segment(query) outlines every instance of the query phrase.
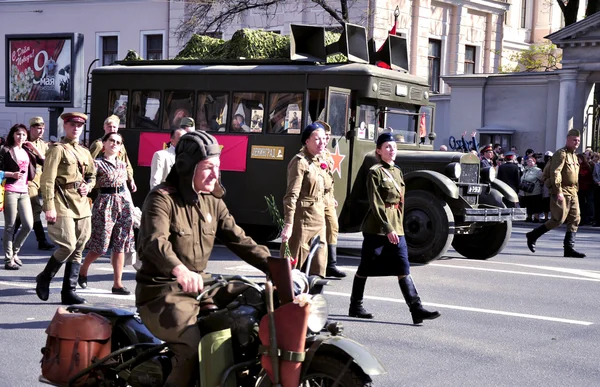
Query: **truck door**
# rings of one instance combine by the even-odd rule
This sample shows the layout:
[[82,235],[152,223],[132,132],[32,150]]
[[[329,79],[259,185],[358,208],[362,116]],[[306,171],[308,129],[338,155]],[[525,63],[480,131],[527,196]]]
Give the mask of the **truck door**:
[[334,87],[328,87],[326,98],[326,121],[332,128],[332,133],[330,141],[327,148],[331,153],[334,161],[334,190],[336,199],[340,204],[344,202],[349,190],[352,173],[351,168],[351,162],[352,140],[348,139],[347,133],[350,129],[349,124],[350,118],[351,96],[351,90]]

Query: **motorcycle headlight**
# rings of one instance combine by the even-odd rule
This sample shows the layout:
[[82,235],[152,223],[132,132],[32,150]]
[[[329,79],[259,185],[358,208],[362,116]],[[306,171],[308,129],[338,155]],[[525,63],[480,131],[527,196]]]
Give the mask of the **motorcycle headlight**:
[[313,295],[310,305],[310,311],[308,319],[308,329],[312,332],[317,333],[321,331],[327,322],[328,316],[328,305],[326,299],[321,295]]
[[459,179],[461,175],[462,171],[461,165],[457,162],[453,162],[453,163],[448,164],[445,169],[445,175],[450,178],[453,179]]
[[495,168],[491,167],[488,167],[481,170],[481,182],[484,183],[491,183],[495,180],[496,176],[496,172]]

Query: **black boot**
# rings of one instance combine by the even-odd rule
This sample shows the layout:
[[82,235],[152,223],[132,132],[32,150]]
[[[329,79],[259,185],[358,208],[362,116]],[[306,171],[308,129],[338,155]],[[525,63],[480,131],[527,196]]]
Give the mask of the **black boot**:
[[[55,246],[47,241],[44,230],[43,225],[41,221],[37,221],[39,222],[34,222],[33,228],[36,238],[38,242],[38,249],[41,250],[50,250],[54,248]],[[16,230],[15,233],[16,235]]]
[[37,275],[36,280],[36,293],[39,298],[44,301],[48,301],[50,290],[50,282],[62,265],[62,263],[57,261],[52,255],[44,269],[41,273]]
[[579,252],[574,249],[576,233],[575,232],[567,231],[565,235],[564,242],[564,257],[580,258],[584,258],[587,256],[584,254]]
[[61,303],[64,305],[83,304],[88,302],[85,299],[77,295],[75,291],[80,270],[81,264],[76,262],[67,262],[65,268],[65,272],[63,280],[63,284],[61,294]]
[[544,234],[549,231],[546,227],[544,223],[542,225],[534,229],[526,234],[527,241],[527,245],[531,252],[535,253],[536,249],[536,242],[538,238]]
[[342,278],[346,277],[346,273],[343,272],[337,268],[337,245],[327,244],[328,253],[326,271],[326,277],[333,277]]
[[354,317],[366,319],[372,319],[375,317],[366,311],[363,306],[363,299],[364,289],[366,284],[367,278],[355,276],[354,278],[351,296],[349,311],[349,316]]
[[413,281],[411,276],[409,275],[399,279],[400,289],[410,310],[414,324],[421,324],[425,320],[431,320],[440,317],[440,313],[436,311],[431,312],[424,309],[422,305]]

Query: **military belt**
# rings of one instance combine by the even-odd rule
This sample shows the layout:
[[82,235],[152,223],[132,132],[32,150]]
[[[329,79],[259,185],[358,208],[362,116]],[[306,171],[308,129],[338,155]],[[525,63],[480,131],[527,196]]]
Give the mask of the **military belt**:
[[400,208],[400,204],[398,203],[385,203],[385,208],[391,208],[398,209]]
[[76,182],[69,183],[65,184],[63,184],[60,186],[64,189],[68,189],[72,188],[77,189],[81,186],[82,182],[78,181]]
[[103,194],[113,194],[120,193],[125,191],[125,187],[126,186],[122,185],[118,187],[100,187],[100,193]]

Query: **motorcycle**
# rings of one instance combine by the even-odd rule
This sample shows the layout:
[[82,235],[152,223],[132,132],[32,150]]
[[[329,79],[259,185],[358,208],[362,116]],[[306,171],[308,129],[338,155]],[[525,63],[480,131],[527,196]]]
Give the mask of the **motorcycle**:
[[[197,322],[202,334],[199,350],[199,373],[195,386],[206,387],[337,386],[346,387],[371,386],[372,376],[387,372],[375,356],[359,343],[343,336],[342,324],[328,321],[327,303],[321,292],[327,281],[318,276],[309,276],[296,270],[292,271],[289,259],[268,257],[270,275],[264,283],[257,283],[242,276],[220,276],[207,283],[197,299],[201,306]],[[143,324],[137,313],[122,309],[93,307],[83,304],[69,307],[67,311],[81,313],[96,313],[109,319],[112,325],[111,346],[113,352],[98,360],[72,377],[68,385],[77,385],[79,379],[86,379],[86,385],[143,387],[148,386],[162,386],[171,370],[171,354],[167,344],[154,337]],[[319,243],[312,242],[308,265]]]

